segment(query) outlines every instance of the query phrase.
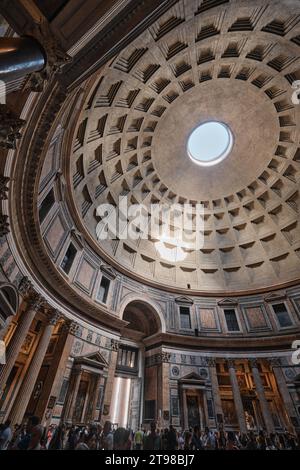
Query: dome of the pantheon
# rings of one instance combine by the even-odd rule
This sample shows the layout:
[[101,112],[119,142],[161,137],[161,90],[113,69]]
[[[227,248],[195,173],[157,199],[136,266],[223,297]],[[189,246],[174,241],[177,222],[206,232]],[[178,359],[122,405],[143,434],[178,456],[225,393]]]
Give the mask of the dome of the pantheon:
[[[77,216],[77,225],[89,240],[95,251],[117,269],[151,284],[175,288],[189,288],[201,292],[234,292],[285,285],[295,282],[300,276],[299,184],[300,166],[300,106],[292,99],[294,91],[292,86],[300,77],[298,13],[294,1],[237,0],[233,1],[209,0],[199,1],[189,0],[178,3],[107,65],[92,83],[74,132],[70,162],[70,177],[73,201]],[[165,244],[165,250],[159,250],[157,245],[165,243],[154,237],[98,240],[97,227],[100,221],[97,211],[99,205],[106,203],[118,206],[121,197],[126,197],[130,204],[202,204],[204,208],[203,246],[194,249],[178,247],[175,240]],[[187,142],[192,130],[208,121],[225,123],[232,132],[233,146],[226,159],[213,166],[198,166],[188,155]]]

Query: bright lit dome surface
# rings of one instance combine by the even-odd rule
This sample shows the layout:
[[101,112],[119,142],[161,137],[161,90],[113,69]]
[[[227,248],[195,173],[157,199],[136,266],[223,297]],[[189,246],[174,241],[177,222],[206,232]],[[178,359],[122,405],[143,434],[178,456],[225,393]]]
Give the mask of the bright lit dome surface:
[[224,123],[212,121],[214,122],[206,122],[198,126],[191,134],[188,140],[187,148],[189,157],[198,165],[206,166],[210,166],[218,164],[226,158],[232,150],[233,142],[233,136],[229,127]]

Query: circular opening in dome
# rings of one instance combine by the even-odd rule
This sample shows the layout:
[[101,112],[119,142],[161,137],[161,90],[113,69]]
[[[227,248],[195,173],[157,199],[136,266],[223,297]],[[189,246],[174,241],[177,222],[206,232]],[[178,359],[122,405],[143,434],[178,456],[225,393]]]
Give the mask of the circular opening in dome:
[[220,122],[212,121],[201,124],[193,130],[188,140],[187,149],[189,157],[196,163],[203,166],[210,166],[218,164],[226,158],[232,150],[233,144],[233,136],[231,130],[226,124]]

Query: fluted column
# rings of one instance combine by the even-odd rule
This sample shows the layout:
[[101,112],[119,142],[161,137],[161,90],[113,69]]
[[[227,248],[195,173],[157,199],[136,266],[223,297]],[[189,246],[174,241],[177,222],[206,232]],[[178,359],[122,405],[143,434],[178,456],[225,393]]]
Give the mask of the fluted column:
[[22,313],[20,319],[18,323],[15,331],[7,347],[6,354],[6,364],[0,366],[0,396],[1,396],[5,387],[6,382],[13,367],[20,351],[32,322],[36,314],[41,308],[45,300],[40,296],[36,296],[31,302],[31,303],[26,311]]
[[247,433],[247,429],[244,410],[242,400],[238,383],[236,375],[234,360],[228,360],[228,364],[231,384],[232,386],[233,395],[236,411],[238,419],[240,430],[241,433]]
[[216,421],[217,425],[220,424],[217,419],[217,415],[222,416],[222,423],[223,421],[223,414],[222,405],[217,375],[216,366],[216,360],[213,358],[208,358],[208,363],[212,388],[216,418]]
[[275,430],[273,421],[268,402],[265,395],[264,388],[260,375],[259,369],[258,368],[256,359],[252,359],[248,362],[250,362],[253,377],[256,389],[257,397],[258,397],[266,428],[266,429],[269,434],[274,432]]
[[101,421],[104,422],[111,419],[111,402],[112,396],[113,386],[115,375],[119,345],[118,341],[111,340],[111,355],[109,363],[108,375],[106,381],[104,396],[103,410],[102,417]]
[[274,358],[269,361],[274,373],[278,389],[282,398],[283,403],[286,414],[288,425],[288,431],[294,433],[295,431],[294,427],[291,421],[291,417],[297,420],[297,414],[290,394],[287,385],[285,378],[282,372],[280,360],[278,358]]
[[50,315],[42,333],[38,344],[24,379],[20,388],[11,412],[10,417],[12,424],[21,423],[35,385],[41,367],[49,344],[49,342],[55,326],[59,318],[59,317],[56,311],[54,314]]

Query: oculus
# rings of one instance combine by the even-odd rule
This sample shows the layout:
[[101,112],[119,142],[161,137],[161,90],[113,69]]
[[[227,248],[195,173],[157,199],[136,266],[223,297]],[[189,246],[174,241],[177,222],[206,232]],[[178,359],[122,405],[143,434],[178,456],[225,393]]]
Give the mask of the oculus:
[[188,138],[187,147],[187,151],[189,156],[193,162],[199,165],[207,167],[215,165],[224,160],[230,153],[232,149],[234,140],[233,135],[229,127],[225,123],[214,121],[210,121],[201,124],[194,129]]

